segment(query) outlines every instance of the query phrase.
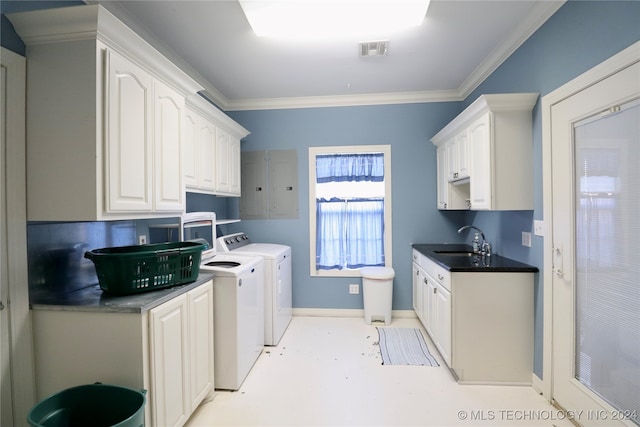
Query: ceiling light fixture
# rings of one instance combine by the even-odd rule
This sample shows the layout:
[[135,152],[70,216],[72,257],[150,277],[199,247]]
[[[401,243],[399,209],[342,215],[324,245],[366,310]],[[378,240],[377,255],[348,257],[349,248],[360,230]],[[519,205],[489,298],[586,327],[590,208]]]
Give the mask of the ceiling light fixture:
[[384,35],[422,24],[431,0],[238,0],[250,25],[257,36],[296,39],[335,39],[351,37],[363,37]]

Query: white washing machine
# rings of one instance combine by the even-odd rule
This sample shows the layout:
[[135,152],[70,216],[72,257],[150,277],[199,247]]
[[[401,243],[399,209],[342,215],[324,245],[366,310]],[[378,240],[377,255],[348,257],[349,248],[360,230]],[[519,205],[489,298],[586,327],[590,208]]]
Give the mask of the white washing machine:
[[232,254],[218,254],[202,262],[200,270],[214,272],[215,276],[213,281],[214,297],[214,380],[216,389],[238,390],[264,348],[264,260],[260,257],[237,256]]
[[266,243],[252,243],[245,233],[236,233],[220,237],[216,241],[216,248],[219,254],[230,254],[249,257],[258,256],[264,259],[264,286],[265,314],[264,323],[265,327],[264,338],[264,344],[270,346],[277,345],[292,319],[292,274],[291,247],[286,245]]

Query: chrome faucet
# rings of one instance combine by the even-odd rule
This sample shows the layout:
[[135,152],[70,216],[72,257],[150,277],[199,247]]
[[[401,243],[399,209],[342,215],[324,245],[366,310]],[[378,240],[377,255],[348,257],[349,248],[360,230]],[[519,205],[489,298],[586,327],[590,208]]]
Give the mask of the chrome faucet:
[[[473,251],[478,254],[485,256],[491,256],[491,245],[487,242],[483,231],[479,228],[472,225],[466,225],[458,229],[458,234],[465,230],[470,229],[475,229],[477,232],[474,238],[473,243]],[[478,242],[478,232],[483,240]]]

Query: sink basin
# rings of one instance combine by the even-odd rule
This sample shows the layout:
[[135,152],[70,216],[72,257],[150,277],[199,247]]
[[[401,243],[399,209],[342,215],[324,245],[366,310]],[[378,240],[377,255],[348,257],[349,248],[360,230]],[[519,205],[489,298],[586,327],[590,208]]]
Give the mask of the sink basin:
[[473,252],[463,251],[435,251],[433,252],[439,255],[452,256],[463,256],[465,257],[475,256],[479,255]]

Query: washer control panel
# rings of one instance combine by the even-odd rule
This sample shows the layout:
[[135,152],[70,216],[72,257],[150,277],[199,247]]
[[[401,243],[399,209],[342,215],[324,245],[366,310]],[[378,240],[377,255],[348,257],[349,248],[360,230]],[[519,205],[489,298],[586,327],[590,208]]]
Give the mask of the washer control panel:
[[225,252],[234,250],[247,245],[251,243],[249,237],[243,232],[233,234],[220,237],[217,239],[217,243],[218,249]]

